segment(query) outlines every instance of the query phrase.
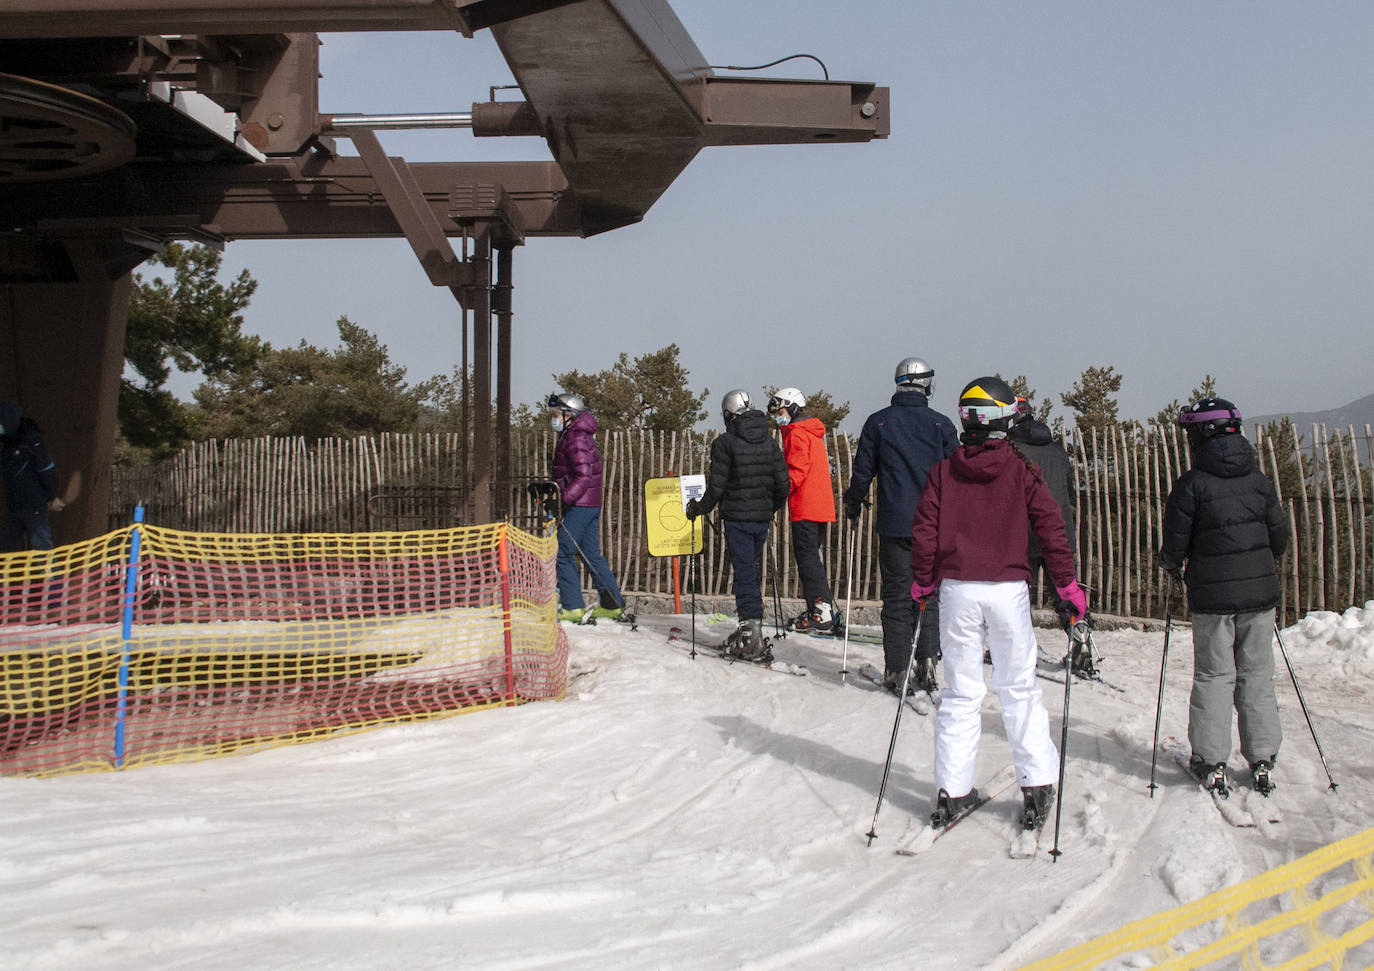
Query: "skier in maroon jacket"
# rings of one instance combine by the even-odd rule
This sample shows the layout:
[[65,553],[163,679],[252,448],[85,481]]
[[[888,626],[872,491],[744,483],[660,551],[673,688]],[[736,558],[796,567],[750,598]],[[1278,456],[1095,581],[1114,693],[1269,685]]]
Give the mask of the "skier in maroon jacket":
[[1031,621],[1028,584],[1031,578],[1026,541],[1028,528],[1035,531],[1049,576],[1077,618],[1087,611],[1086,597],[1078,584],[1061,514],[1039,470],[1014,451],[1006,437],[1016,412],[1016,396],[1001,378],[983,377],[969,383],[960,395],[961,447],[931,470],[916,511],[912,532],[913,598],[922,601],[939,590],[940,639],[944,656],[944,687],[936,717],[935,769],[938,794],[932,825],[943,825],[979,798],[973,786],[985,688],[983,666],[985,638],[993,662],[992,684],[1001,702],[1003,721],[1028,813],[1039,826],[1052,807],[1059,762],[1035,673],[1037,646]]

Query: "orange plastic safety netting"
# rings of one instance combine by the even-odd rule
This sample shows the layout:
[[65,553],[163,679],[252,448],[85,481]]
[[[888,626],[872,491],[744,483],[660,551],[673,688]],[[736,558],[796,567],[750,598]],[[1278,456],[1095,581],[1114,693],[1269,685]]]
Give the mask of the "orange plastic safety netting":
[[556,622],[555,541],[502,524],[446,530],[352,534],[199,534],[138,525],[57,550],[0,555],[0,774],[47,775],[196,759],[273,745],[305,741],[380,725],[563,696],[567,682],[567,642]]

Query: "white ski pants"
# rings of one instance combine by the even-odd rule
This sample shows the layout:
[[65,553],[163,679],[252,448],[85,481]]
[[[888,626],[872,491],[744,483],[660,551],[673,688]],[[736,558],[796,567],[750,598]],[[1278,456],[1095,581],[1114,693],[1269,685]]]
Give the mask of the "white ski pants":
[[992,685],[1000,700],[1004,727],[1011,747],[1019,784],[1024,787],[1056,783],[1060,764],[1035,672],[1037,647],[1031,621],[1028,586],[1025,582],[988,582],[945,579],[940,586],[940,620],[944,686],[936,716],[935,769],[937,786],[956,798],[969,792],[975,785],[976,759],[982,724],[982,704],[986,691],[983,664],[985,642],[992,659]]

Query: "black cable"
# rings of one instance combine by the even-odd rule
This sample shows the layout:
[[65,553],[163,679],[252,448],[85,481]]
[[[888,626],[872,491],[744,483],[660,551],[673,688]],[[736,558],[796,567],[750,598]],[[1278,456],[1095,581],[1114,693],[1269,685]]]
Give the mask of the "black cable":
[[816,55],[802,53],[787,56],[758,66],[714,65],[708,65],[713,70],[752,71],[765,69],[789,60],[801,58],[808,58],[816,62],[822,69],[825,80],[830,81],[827,67]]

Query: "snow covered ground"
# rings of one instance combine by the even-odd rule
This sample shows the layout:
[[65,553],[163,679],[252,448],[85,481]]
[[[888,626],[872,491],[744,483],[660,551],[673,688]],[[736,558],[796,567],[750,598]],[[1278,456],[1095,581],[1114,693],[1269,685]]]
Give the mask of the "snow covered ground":
[[[1163,634],[1098,631],[1103,674],[1125,692],[1079,682],[1073,687],[1060,861],[1049,859],[1050,828],[1035,860],[1007,859],[1016,796],[1010,792],[918,857],[897,856],[891,849],[931,808],[932,719],[907,712],[873,846],[866,841],[892,728],[895,701],[857,677],[840,683],[840,643],[792,635],[775,648],[779,658],[809,667],[809,678],[686,656],[664,634],[687,618],[643,617],[640,624],[570,628],[573,680],[566,702],[534,704],[203,763],[46,780],[0,779],[0,965],[6,968],[253,967],[330,968],[1012,968],[1286,862],[1374,823],[1373,606],[1313,614],[1283,635],[1340,793],[1332,794],[1281,659],[1277,684],[1286,737],[1278,766],[1280,825],[1232,829],[1174,763],[1160,759],[1156,797],[1146,791]],[[1170,650],[1162,734],[1184,736],[1191,665],[1190,632],[1176,626]],[[994,695],[988,695],[979,778],[993,777],[1009,760]],[[1057,740],[1063,686],[1042,680]],[[874,645],[850,642],[850,669],[879,655]],[[1062,655],[1063,634],[1046,629],[1041,646]],[[699,632],[714,643],[729,630],[699,620]]]

